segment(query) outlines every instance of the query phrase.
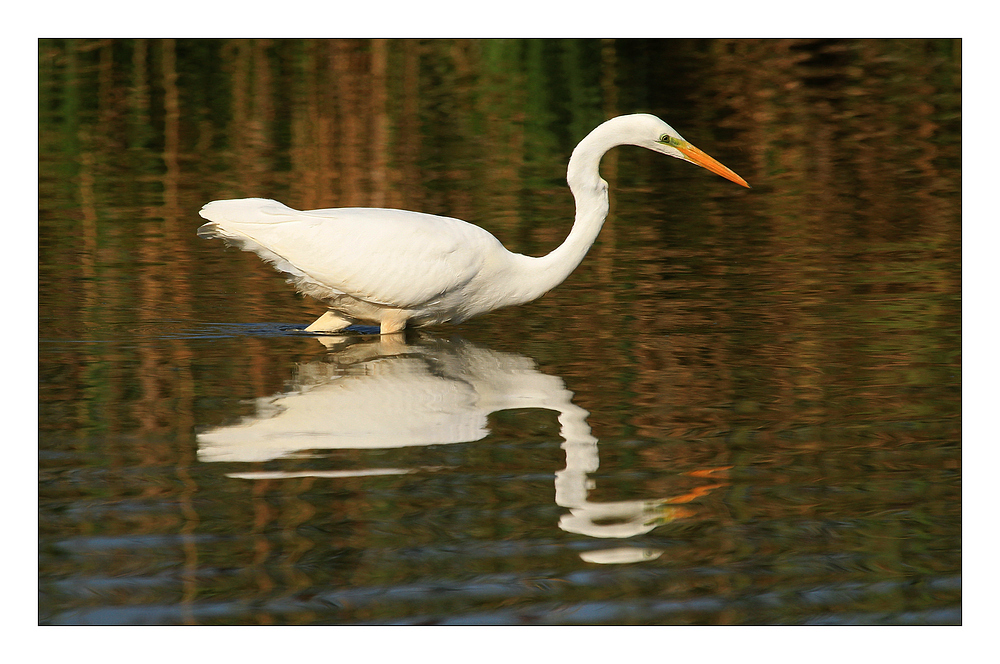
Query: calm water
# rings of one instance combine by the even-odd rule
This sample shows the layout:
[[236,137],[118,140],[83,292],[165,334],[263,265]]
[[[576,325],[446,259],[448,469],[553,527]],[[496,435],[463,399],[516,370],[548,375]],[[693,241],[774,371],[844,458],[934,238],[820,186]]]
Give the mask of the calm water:
[[[155,41],[42,41],[40,45],[39,398],[39,623],[54,624],[957,624],[961,622],[961,407],[960,43],[952,41]],[[575,143],[607,116],[652,111],[753,184],[749,191],[687,164],[634,148],[619,148],[603,160],[613,209],[598,243],[568,281],[535,303],[392,341],[359,331],[322,339],[299,332],[323,311],[256,258],[195,237],[200,206],[213,199],[264,195],[298,208],[367,205],[407,208],[465,218],[486,227],[513,250],[540,255],[562,241],[573,215],[564,166]]]

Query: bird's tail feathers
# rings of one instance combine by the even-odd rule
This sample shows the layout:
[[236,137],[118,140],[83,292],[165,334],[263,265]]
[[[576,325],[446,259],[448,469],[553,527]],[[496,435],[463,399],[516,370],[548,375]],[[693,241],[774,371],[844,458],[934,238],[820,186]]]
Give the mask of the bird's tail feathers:
[[229,222],[248,223],[272,223],[294,219],[299,212],[275,200],[260,198],[247,198],[243,199],[219,200],[208,203],[199,211],[200,216],[212,222],[223,223]]

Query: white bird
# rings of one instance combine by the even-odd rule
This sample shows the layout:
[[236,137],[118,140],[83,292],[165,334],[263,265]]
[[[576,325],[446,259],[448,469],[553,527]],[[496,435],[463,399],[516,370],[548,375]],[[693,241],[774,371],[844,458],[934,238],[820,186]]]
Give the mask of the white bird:
[[600,232],[609,210],[608,185],[599,175],[599,161],[608,150],[619,145],[635,145],[699,165],[742,186],[750,187],[741,177],[682,138],[677,131],[652,114],[634,114],[612,118],[591,131],[575,148],[568,164],[567,181],[576,203],[575,221],[565,242],[544,257],[532,257],[510,252],[487,230],[454,218],[402,210],[370,208],[341,208],[299,211],[273,200],[257,198],[213,201],[201,208],[200,215],[210,221],[198,229],[199,237],[216,238],[256,254],[289,277],[299,291],[325,303],[329,310],[305,330],[315,332],[333,332],[358,323],[378,324],[382,335],[398,332],[409,326],[425,326],[448,322],[457,323],[491,310],[530,302],[564,281],[582,260]]

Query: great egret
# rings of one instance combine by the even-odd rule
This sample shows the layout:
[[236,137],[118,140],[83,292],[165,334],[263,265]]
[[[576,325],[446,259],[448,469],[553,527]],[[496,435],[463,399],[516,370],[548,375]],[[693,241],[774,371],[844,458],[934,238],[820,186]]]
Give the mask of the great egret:
[[750,187],[740,176],[682,138],[677,131],[652,114],[634,114],[612,118],[591,131],[574,149],[567,168],[567,180],[576,203],[575,221],[565,242],[542,258],[511,253],[487,230],[457,219],[410,211],[369,208],[347,208],[298,211],[273,200],[257,198],[213,201],[201,208],[200,215],[210,221],[198,229],[199,237],[216,238],[256,254],[286,274],[299,291],[325,302],[329,311],[305,329],[314,332],[334,332],[356,323],[378,323],[382,335],[397,332],[406,327],[461,321],[495,309],[530,302],[564,281],[582,260],[600,232],[609,210],[608,185],[599,175],[599,161],[608,150],[619,145],[635,145],[699,165],[742,186]]

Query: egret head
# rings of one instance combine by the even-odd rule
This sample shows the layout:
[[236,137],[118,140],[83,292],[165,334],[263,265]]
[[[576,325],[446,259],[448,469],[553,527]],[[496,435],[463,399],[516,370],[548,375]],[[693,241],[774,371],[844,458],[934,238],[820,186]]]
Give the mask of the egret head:
[[698,148],[686,141],[677,131],[655,116],[646,114],[637,114],[623,117],[628,119],[630,139],[629,143],[696,164],[722,177],[748,188],[746,181],[734,172]]

